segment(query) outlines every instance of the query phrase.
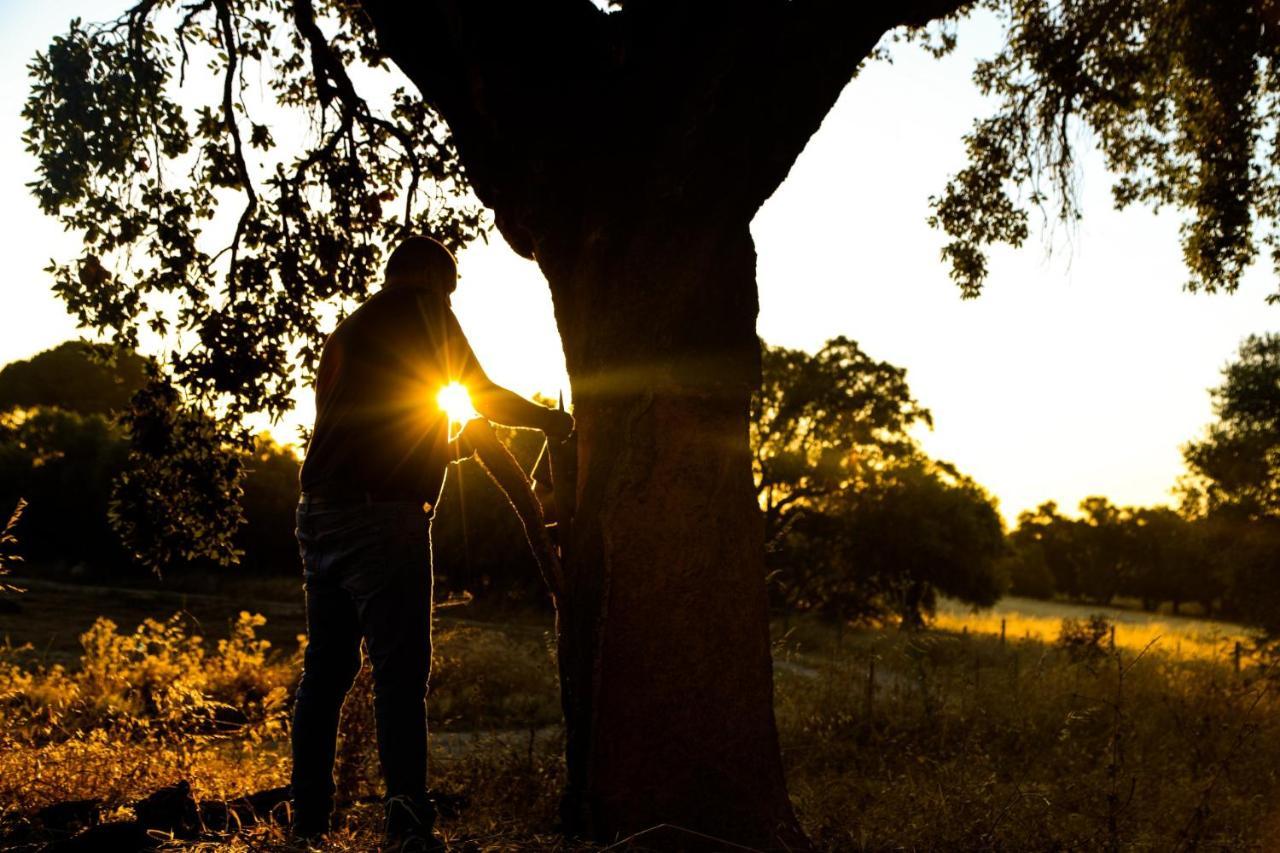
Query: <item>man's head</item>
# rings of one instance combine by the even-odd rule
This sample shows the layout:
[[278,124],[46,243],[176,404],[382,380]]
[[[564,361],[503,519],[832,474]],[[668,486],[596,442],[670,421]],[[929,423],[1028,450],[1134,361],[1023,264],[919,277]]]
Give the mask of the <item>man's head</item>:
[[400,243],[392,252],[385,267],[384,287],[398,287],[403,286],[420,287],[438,291],[443,295],[449,295],[456,289],[457,269],[454,256],[439,241],[423,236],[412,236]]

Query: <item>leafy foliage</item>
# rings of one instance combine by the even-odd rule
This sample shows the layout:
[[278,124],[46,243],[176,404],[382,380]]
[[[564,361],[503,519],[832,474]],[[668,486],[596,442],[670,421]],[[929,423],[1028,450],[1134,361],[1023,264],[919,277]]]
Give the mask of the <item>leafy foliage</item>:
[[752,404],[751,436],[758,495],[764,514],[775,603],[789,610],[821,612],[841,622],[873,620],[893,613],[914,624],[942,592],[979,605],[993,604],[1004,588],[995,562],[1004,553],[1003,530],[992,499],[974,482],[946,464],[925,458],[907,430],[915,423],[931,423],[929,412],[912,397],[901,368],[871,359],[851,339],[834,338],[815,354],[763,345],[763,384]]
[[[169,0],[143,0],[114,22],[88,26],[77,20],[30,64],[33,87],[24,111],[27,146],[38,159],[38,179],[32,186],[42,210],[82,236],[85,249],[80,260],[51,266],[57,291],[83,325],[135,347],[143,323],[156,333],[179,332],[171,363],[180,386],[200,398],[221,398],[231,416],[258,410],[277,415],[289,409],[299,370],[313,369],[322,339],[322,322],[367,292],[386,242],[407,230],[430,231],[455,248],[481,233],[482,216],[470,197],[447,131],[429,108],[401,87],[384,95],[385,104],[373,105],[356,92],[348,72],[386,68],[363,16],[354,4],[257,0],[184,4]],[[270,119],[250,116],[251,104],[271,102]],[[243,202],[231,220],[226,211],[237,196]],[[191,104],[194,91],[206,102]]]
[[118,541],[108,522],[107,511],[112,479],[126,462],[127,443],[119,427],[102,414],[81,414],[49,406],[0,414],[0,499],[7,503],[25,497],[29,504],[18,527],[27,558],[42,566],[87,564],[118,565],[126,560]]
[[1223,383],[1211,391],[1216,421],[1207,428],[1205,436],[1184,446],[1184,454],[1191,476],[1184,485],[1190,509],[1203,513],[1223,512],[1243,519],[1280,518],[1280,333],[1247,337],[1241,345],[1236,359],[1223,368]]
[[839,559],[842,575],[860,577],[865,588],[875,592],[881,611],[896,614],[907,627],[920,627],[926,614],[933,613],[939,593],[982,608],[994,604],[1006,589],[999,562],[1005,551],[1003,526],[992,497],[979,485],[950,466],[918,455],[880,470],[863,488],[843,490],[828,504],[841,529]]
[[965,296],[977,296],[986,277],[985,247],[994,241],[1020,245],[1027,236],[1028,206],[1070,224],[1082,215],[1075,193],[1076,140],[1090,133],[1119,177],[1113,189],[1116,205],[1173,206],[1187,214],[1181,233],[1189,290],[1234,290],[1263,243],[1280,273],[1280,172],[1275,137],[1280,131],[1280,7],[1270,0],[1243,3],[1236,0],[1078,0],[1056,3],[1043,0],[986,0],[1004,21],[1008,40],[996,57],[979,64],[973,77],[980,90],[1000,104],[994,115],[977,121],[966,139],[969,163],[934,201],[931,223],[952,238],[941,253]]
[[840,336],[826,342],[815,354],[762,344],[762,383],[753,399],[750,423],[754,473],[765,516],[767,543],[774,544],[814,501],[856,484],[862,471],[911,452],[915,444],[906,431],[916,423],[932,424],[931,415],[910,394],[903,369],[867,356],[855,341]]
[[111,522],[133,559],[157,572],[175,563],[205,560],[224,565],[238,561],[240,554],[232,540],[244,517],[240,502],[244,461],[237,448],[223,443],[215,420],[201,410],[180,406],[179,391],[159,373],[135,397],[131,410],[122,418],[130,438],[129,462],[113,486],[110,508]]

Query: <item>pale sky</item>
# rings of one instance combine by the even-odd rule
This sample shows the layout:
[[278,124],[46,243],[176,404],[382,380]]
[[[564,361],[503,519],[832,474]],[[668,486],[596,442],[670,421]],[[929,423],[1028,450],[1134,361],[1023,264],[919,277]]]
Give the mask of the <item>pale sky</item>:
[[[979,300],[962,301],[937,255],[945,237],[926,226],[927,201],[963,163],[962,135],[985,107],[969,80],[975,58],[992,53],[999,34],[987,19],[961,25],[959,51],[940,62],[913,48],[897,49],[895,62],[871,64],[847,89],[784,183],[752,223],[759,256],[760,334],[769,342],[812,351],[836,334],[855,338],[871,356],[905,367],[912,392],[934,413],[935,429],[919,435],[927,451],[955,463],[997,495],[1007,519],[1048,499],[1072,509],[1087,495],[1103,494],[1120,504],[1161,504],[1182,469],[1180,447],[1212,417],[1207,392],[1246,334],[1280,330],[1280,310],[1263,302],[1276,285],[1270,269],[1257,264],[1234,297],[1184,294],[1177,212],[1112,211],[1108,176],[1096,153],[1082,158],[1084,221],[1072,232],[1059,229],[1051,256],[1039,231],[1021,250],[995,249],[986,291]],[[0,0],[0,183],[8,191],[0,207],[9,264],[0,311],[0,363],[29,356],[78,334],[42,271],[50,259],[76,256],[76,240],[40,214],[24,185],[33,178],[33,160],[22,150],[20,109],[27,93],[26,62],[75,16],[97,21],[128,5],[122,0]],[[524,393],[568,389],[547,286],[536,266],[515,256],[495,234],[462,253],[455,309],[486,369],[494,379]],[[304,399],[294,420],[308,419],[311,400]]]

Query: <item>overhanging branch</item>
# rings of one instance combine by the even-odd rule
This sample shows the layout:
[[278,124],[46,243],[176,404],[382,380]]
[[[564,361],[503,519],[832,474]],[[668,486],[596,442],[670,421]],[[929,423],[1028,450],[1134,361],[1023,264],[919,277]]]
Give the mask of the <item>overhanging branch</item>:
[[421,180],[422,165],[415,149],[415,142],[403,128],[373,113],[366,100],[358,94],[342,61],[317,24],[312,0],[294,0],[292,9],[295,25],[309,47],[317,93],[322,105],[327,106],[337,96],[346,114],[342,121],[347,124],[353,118],[369,126],[379,128],[398,141],[410,166],[410,182],[406,191],[404,220],[406,229],[412,221],[412,205]]

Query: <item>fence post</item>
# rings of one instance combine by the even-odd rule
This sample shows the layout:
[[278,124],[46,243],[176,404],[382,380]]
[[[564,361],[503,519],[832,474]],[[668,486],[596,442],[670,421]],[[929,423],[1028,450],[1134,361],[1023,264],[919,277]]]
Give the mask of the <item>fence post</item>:
[[1005,645],[1006,639],[1006,618],[1001,618],[1000,639],[1000,643],[1002,647]]
[[1237,640],[1234,645],[1233,653],[1234,669],[1237,675],[1240,673],[1241,669],[1242,644]]
[[1113,651],[1116,647],[1116,626],[1113,622],[1110,627],[1110,646]]
[[869,660],[866,688],[864,717],[869,723],[872,718],[875,686],[875,658],[873,655]]

